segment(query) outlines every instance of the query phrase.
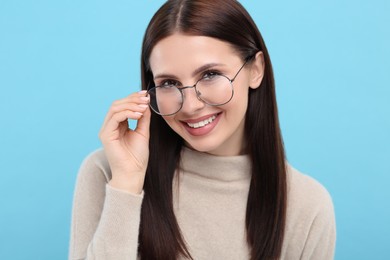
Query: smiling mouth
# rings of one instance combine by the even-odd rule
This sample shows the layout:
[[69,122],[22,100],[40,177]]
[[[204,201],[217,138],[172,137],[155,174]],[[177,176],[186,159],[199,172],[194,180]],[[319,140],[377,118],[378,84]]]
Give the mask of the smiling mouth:
[[195,129],[203,127],[209,124],[215,120],[216,119],[216,115],[214,115],[212,116],[207,119],[203,120],[199,122],[193,123],[188,123],[187,121],[187,125],[190,127]]

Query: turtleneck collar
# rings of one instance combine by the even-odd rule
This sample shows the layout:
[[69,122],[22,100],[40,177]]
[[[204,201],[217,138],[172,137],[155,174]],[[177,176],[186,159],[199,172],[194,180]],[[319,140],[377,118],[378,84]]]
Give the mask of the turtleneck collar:
[[246,179],[250,179],[251,175],[251,164],[250,160],[249,155],[227,156],[218,156],[212,155],[205,153],[196,151],[183,146],[181,155],[180,170],[186,174],[192,174],[197,175],[204,178],[228,182],[238,181]]

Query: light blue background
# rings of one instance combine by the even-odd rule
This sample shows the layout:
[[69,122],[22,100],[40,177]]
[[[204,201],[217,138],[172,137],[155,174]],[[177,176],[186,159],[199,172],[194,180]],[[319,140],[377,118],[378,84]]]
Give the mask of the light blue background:
[[[97,135],[106,112],[112,102],[138,89],[140,85],[139,72],[140,44],[148,21],[163,1],[100,1],[0,0],[0,164],[1,168],[0,187],[0,259],[67,259],[67,254],[73,189],[78,167],[85,156],[100,145]],[[336,259],[390,259],[390,163],[390,101],[390,51],[390,4],[387,0],[269,1],[247,1],[241,1],[253,16],[264,36],[274,65],[281,122],[288,158],[296,168],[316,178],[327,187],[334,200],[337,222],[337,240]]]

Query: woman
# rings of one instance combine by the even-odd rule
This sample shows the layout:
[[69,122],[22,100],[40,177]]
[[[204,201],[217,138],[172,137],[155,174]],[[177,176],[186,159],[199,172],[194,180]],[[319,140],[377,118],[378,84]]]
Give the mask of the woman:
[[[268,53],[259,31],[248,13],[236,0],[206,1],[173,0],[165,3],[152,18],[144,36],[141,65],[143,90],[113,103],[107,115],[99,136],[105,149],[92,153],[84,162],[80,170],[75,192],[69,259],[191,259],[333,259],[335,232],[333,207],[329,194],[319,183],[295,170],[285,162],[285,155],[278,119],[272,68]],[[128,129],[127,119],[139,120],[135,130]]]

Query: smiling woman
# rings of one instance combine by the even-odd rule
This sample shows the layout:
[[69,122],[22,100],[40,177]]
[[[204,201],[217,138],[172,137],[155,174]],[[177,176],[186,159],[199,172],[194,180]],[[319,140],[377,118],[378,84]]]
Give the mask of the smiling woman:
[[[262,53],[260,52],[249,62],[244,62],[231,45],[226,42],[210,37],[186,35],[181,33],[176,33],[158,42],[151,53],[150,60],[150,67],[153,72],[155,84],[160,86],[162,93],[158,92],[151,96],[159,100],[168,99],[169,108],[177,105],[178,109],[172,109],[176,113],[163,117],[167,124],[178,134],[182,137],[186,145],[195,150],[221,156],[222,155],[228,156],[247,153],[244,134],[245,116],[248,104],[248,93],[251,85],[257,88],[261,82],[264,70]],[[166,88],[174,89],[173,91],[181,90],[182,100],[178,105],[170,101],[174,98],[167,98]],[[188,85],[194,88],[184,88]],[[159,109],[164,111],[166,107]],[[177,94],[172,94],[176,98]]]
[[[84,162],[80,170],[75,192],[69,259],[332,259],[335,245],[335,225],[332,201],[327,191],[315,180],[298,172],[286,162],[278,118],[271,61],[260,33],[246,10],[236,0],[198,1],[174,0],[165,3],[153,17],[146,31],[143,44],[141,69],[143,90],[113,103],[101,128],[100,136],[104,149],[94,152]],[[134,130],[128,128],[127,119],[139,120]]]

